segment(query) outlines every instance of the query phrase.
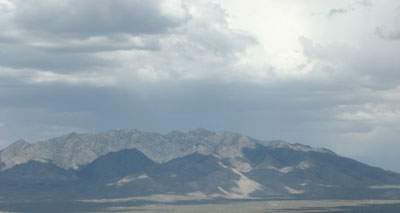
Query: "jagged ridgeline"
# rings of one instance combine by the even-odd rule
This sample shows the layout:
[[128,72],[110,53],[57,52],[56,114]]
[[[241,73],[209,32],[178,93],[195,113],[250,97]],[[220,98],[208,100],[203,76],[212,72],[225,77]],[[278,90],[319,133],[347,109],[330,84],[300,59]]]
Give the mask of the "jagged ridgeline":
[[167,134],[150,133],[137,130],[118,130],[95,134],[80,134],[74,133],[35,143],[31,143],[21,140],[12,144],[0,152],[0,200],[31,200],[68,199],[81,200],[155,196],[166,195],[173,195],[195,200],[238,199],[360,199],[368,198],[391,199],[400,198],[400,174],[373,167],[348,158],[342,157],[329,150],[279,141],[268,142],[254,139],[240,134],[228,132],[214,132],[203,129],[198,129],[187,132],[174,131]]

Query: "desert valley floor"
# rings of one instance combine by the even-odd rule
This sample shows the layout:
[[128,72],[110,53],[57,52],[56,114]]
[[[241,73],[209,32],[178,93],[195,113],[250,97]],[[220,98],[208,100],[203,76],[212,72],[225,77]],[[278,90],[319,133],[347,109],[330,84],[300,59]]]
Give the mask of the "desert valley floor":
[[263,212],[274,213],[280,213],[284,212],[293,213],[337,212],[338,213],[370,213],[374,212],[387,213],[397,213],[400,209],[400,200],[291,200],[269,201],[224,201],[212,203],[199,203],[191,201],[175,203],[163,202],[165,203],[143,203],[138,200],[133,200],[126,202],[120,202],[101,200],[103,201],[56,203],[19,203],[10,204],[0,203],[0,212],[92,212],[117,212],[134,213],[138,212],[155,213],[167,212],[188,213],[214,212],[217,213],[240,213],[244,212],[251,213],[259,213]]

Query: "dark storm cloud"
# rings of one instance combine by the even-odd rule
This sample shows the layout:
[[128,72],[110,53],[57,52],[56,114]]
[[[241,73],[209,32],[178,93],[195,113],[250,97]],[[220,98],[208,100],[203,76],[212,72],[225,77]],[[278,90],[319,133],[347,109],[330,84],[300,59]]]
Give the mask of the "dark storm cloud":
[[16,68],[29,68],[43,70],[48,70],[60,72],[71,72],[84,69],[92,69],[98,67],[106,67],[112,65],[112,61],[107,61],[103,59],[99,59],[93,55],[88,54],[70,53],[60,53],[56,54],[33,47],[25,45],[17,44],[6,44],[2,43],[4,44],[0,44],[0,65],[5,67]]
[[13,2],[15,8],[12,13],[4,10],[0,26],[7,30],[0,32],[0,66],[14,68],[24,68],[66,73],[84,70],[93,70],[99,67],[107,67],[116,65],[111,61],[97,55],[99,53],[134,50],[154,51],[159,49],[158,35],[167,33],[171,29],[175,28],[186,22],[187,17],[183,8],[179,4],[175,15],[170,11],[165,11],[162,7],[163,1],[151,0],[147,1],[107,0],[97,0],[81,1],[77,0],[59,1],[48,0],[44,1],[32,0],[17,0]]
[[0,44],[5,43],[3,44],[7,44],[16,43],[20,41],[18,39],[11,36],[3,35],[0,32]]
[[15,19],[18,26],[26,30],[38,33],[47,33],[54,34],[58,36],[81,36],[85,37],[115,34],[131,34],[135,35],[142,34],[157,34],[166,32],[169,29],[180,25],[186,18],[163,13],[159,0],[148,0],[144,1],[138,0],[87,0],[83,1],[79,0],[69,0],[60,2],[51,0],[18,0],[16,5],[17,9]]
[[363,102],[369,98],[355,93],[344,96],[340,88],[330,88],[317,84],[289,82],[287,84],[271,86],[257,86],[245,83],[239,84],[222,84],[218,82],[187,81],[179,85],[169,84],[139,84],[130,90],[52,85],[13,87],[4,90],[0,96],[3,108],[11,109],[7,115],[13,122],[23,126],[36,122],[43,125],[71,126],[89,130],[93,127],[99,130],[136,127],[154,131],[164,131],[205,127],[218,130],[229,129],[268,139],[276,138],[300,141],[308,139],[301,132],[319,125],[318,130],[321,134],[331,131],[365,131],[366,127],[348,124],[347,127],[337,124],[336,128],[329,123],[335,117],[336,104],[347,105],[355,105]]
[[95,125],[97,129],[110,129],[118,127],[137,127],[152,130],[163,130],[184,129],[200,127],[206,127],[216,129],[228,129],[244,131],[253,135],[265,137],[264,132],[268,128],[268,138],[278,138],[284,122],[292,125],[285,125],[286,130],[293,133],[301,130],[298,121],[311,122],[319,122],[327,120],[332,114],[325,114],[317,113],[322,109],[328,109],[334,101],[330,98],[323,101],[318,99],[327,95],[309,93],[308,89],[299,92],[299,88],[281,88],[256,87],[251,85],[221,85],[220,83],[188,82],[177,86],[171,85],[149,84],[136,87],[134,91],[85,88],[86,87],[44,86],[28,86],[3,90],[4,95],[0,95],[0,100],[3,108],[11,109],[6,117],[13,118],[12,122],[28,126],[35,122],[41,124],[78,127],[86,130]]

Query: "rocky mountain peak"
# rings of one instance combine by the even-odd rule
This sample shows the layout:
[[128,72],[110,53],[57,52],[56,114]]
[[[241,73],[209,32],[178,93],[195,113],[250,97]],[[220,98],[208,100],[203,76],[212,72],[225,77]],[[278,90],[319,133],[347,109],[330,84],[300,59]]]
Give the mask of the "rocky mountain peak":
[[[93,161],[102,155],[126,149],[137,149],[145,154],[154,161],[160,163],[197,152],[205,154],[213,154],[222,158],[234,159],[235,165],[243,164],[242,160],[242,148],[254,148],[256,143],[267,144],[267,142],[260,141],[238,133],[230,132],[214,132],[203,128],[199,128],[187,132],[175,131],[165,134],[141,131],[137,129],[119,129],[96,134],[86,133],[82,134],[73,132],[69,134],[55,138],[31,144],[21,141],[14,143],[0,153],[0,162],[4,168],[10,168],[16,165],[32,160],[49,160],[62,168],[69,169],[76,169]],[[298,144],[292,144],[281,141],[273,141],[268,145],[277,148],[288,148],[300,151],[319,151],[328,152],[328,151],[313,148],[309,146]]]
[[22,149],[27,147],[31,145],[31,144],[23,139],[20,139],[16,141],[4,149],[7,149],[5,150],[10,149],[8,150],[15,149]]

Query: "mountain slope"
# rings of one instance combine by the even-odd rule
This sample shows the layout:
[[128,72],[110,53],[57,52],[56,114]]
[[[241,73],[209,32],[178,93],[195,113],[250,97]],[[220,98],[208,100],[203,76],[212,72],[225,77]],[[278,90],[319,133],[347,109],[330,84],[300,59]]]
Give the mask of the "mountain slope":
[[41,161],[50,161],[60,167],[67,169],[76,169],[95,160],[100,156],[104,155],[110,152],[114,152],[126,149],[137,149],[154,161],[159,163],[164,162],[180,157],[197,152],[207,154],[216,153],[221,156],[229,157],[233,157],[241,155],[241,148],[254,146],[257,140],[238,134],[226,132],[216,133],[202,129],[198,129],[186,133],[184,132],[175,131],[164,135],[163,134],[144,132],[137,130],[115,130],[103,133],[95,134],[81,134],[73,133],[59,137],[35,143],[15,151],[14,145],[10,145],[0,153],[0,164],[3,164],[3,170],[32,160]]
[[241,177],[229,168],[222,164],[221,160],[213,156],[195,153],[187,156],[175,159],[163,164],[162,164],[150,173],[156,180],[166,186],[166,191],[170,192],[183,194],[197,192],[201,192],[210,195],[212,194],[216,196],[228,195],[227,191],[236,186],[235,184]]
[[77,179],[75,172],[71,171],[65,170],[54,165],[53,164],[35,161],[29,161],[29,162],[22,164],[16,166],[5,171],[0,173],[0,181],[5,181],[17,183],[34,183],[47,184],[56,183],[73,180]]
[[75,196],[74,187],[78,183],[78,178],[75,171],[67,170],[58,167],[51,163],[34,161],[30,161],[26,163],[21,164],[7,170],[0,172],[0,196],[1,200],[11,201],[32,200],[61,200],[70,199]]
[[389,171],[367,165],[351,159],[342,157],[330,152],[322,153],[324,152],[308,151],[309,152],[299,151],[286,147],[272,147],[258,145],[253,149],[244,149],[243,152],[253,169],[247,173],[248,176],[268,187],[290,195],[321,198],[322,197],[342,197],[346,196],[350,197],[365,196],[369,194],[364,190],[374,185],[396,185],[400,184],[400,175]]
[[329,150],[280,141],[264,142],[238,134],[226,132],[216,133],[202,129],[185,133],[176,131],[167,134],[147,133],[136,130],[120,130],[91,135],[74,133],[34,144],[20,141],[1,151],[0,156],[4,166],[0,174],[0,198],[24,199],[61,197],[65,199],[90,199],[121,198],[160,195],[192,197],[194,199],[271,199],[275,198],[286,199],[344,199],[385,198],[396,199],[400,198],[400,174],[369,166],[351,159],[342,157]]
[[101,182],[108,181],[113,181],[116,179],[121,178],[128,175],[140,174],[145,172],[150,168],[155,166],[156,164],[142,153],[136,149],[128,149],[126,150],[122,150],[118,152],[112,152],[105,155],[101,156],[91,163],[84,166],[79,170],[78,174],[80,177],[89,181]]

